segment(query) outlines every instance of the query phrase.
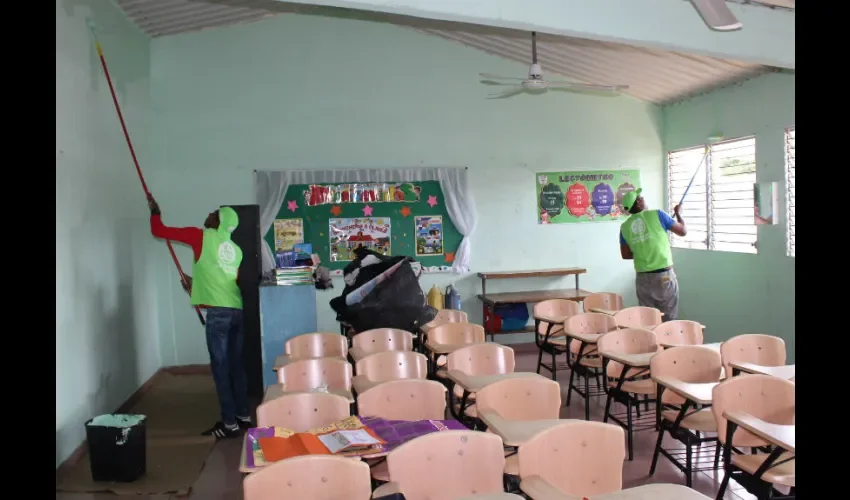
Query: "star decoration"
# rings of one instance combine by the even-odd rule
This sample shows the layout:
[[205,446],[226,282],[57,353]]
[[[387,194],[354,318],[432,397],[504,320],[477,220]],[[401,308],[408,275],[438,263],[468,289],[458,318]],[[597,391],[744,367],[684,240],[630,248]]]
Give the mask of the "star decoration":
[[435,195],[429,195],[427,202],[430,207],[432,208],[438,204],[437,199]]
[[403,206],[400,211],[400,212],[405,218],[410,215],[412,213],[409,207],[407,206]]
[[373,212],[373,207],[367,205],[362,208],[364,216],[372,216]]
[[291,212],[295,212],[298,207],[297,201],[296,200],[292,200],[287,202],[288,208]]
[[342,208],[338,205],[334,205],[331,209],[331,213],[336,217],[340,217],[339,216],[342,211]]
[[449,252],[445,254],[445,262],[449,263],[453,263],[453,262],[455,258],[455,253],[453,252]]

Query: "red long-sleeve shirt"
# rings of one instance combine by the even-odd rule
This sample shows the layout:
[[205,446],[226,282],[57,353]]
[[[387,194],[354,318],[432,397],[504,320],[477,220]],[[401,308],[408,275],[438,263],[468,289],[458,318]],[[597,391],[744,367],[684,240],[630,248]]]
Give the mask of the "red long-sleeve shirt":
[[[164,225],[160,215],[151,215],[150,220],[151,232],[154,237],[182,243],[191,247],[193,252],[194,262],[198,261],[201,255],[203,244],[203,229],[195,227],[169,227]],[[239,279],[239,274],[236,279],[238,285]],[[209,306],[199,305],[204,308]]]

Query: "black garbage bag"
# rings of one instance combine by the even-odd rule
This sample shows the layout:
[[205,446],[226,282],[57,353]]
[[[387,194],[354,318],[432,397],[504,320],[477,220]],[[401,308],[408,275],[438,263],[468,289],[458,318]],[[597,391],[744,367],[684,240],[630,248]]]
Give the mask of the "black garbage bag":
[[369,250],[359,249],[354,252],[357,258],[344,269],[346,285],[341,296],[331,300],[330,305],[337,314],[337,320],[347,325],[356,333],[376,328],[397,328],[413,332],[417,330],[418,326],[432,320],[436,314],[436,310],[426,304],[425,296],[419,284],[417,276],[410,265],[413,259],[404,256],[386,257]]

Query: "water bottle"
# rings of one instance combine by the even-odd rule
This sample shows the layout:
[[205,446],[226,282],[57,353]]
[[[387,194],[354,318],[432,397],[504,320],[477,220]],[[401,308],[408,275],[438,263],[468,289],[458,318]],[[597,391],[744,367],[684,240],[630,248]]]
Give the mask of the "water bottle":
[[444,308],[444,299],[442,294],[439,289],[436,288],[436,285],[433,285],[427,296],[427,304],[439,311]]
[[445,291],[445,308],[455,310],[461,310],[461,298],[459,293],[453,285],[454,284],[450,284]]

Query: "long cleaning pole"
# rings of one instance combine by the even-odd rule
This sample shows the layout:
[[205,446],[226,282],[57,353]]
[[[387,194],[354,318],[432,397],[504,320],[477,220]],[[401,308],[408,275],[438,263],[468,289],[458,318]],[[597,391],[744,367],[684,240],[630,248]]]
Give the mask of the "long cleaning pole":
[[[148,199],[152,198],[144,178],[130,137],[125,122],[113,85],[105,58],[102,49],[91,25],[89,25],[89,31],[95,43],[96,48],[110,91],[114,105],[133,161],[143,190]],[[184,287],[188,286],[188,282],[177,257],[170,240],[166,240],[167,247],[176,266],[182,283]],[[202,325],[204,325],[205,321],[198,306],[195,306],[195,310]]]
[[690,180],[690,181],[685,190],[680,200],[679,205],[681,205],[684,201],[686,196],[694,181],[696,176],[699,172],[709,153],[708,150],[702,158]]

